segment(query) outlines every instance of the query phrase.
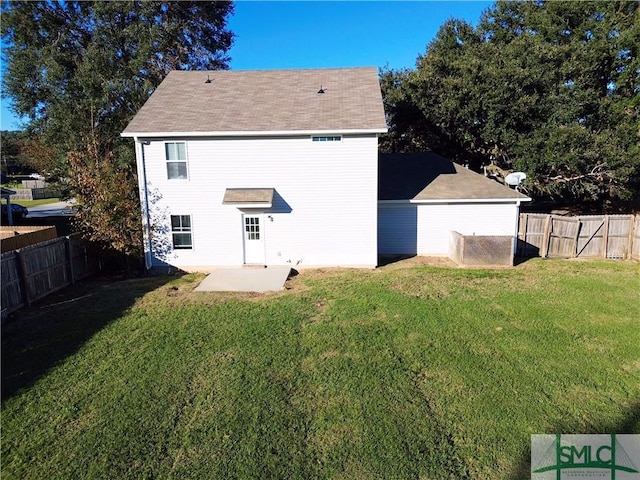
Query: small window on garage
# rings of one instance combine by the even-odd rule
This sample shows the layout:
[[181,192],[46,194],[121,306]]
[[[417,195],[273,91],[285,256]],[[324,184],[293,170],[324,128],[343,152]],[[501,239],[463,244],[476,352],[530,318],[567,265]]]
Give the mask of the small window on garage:
[[192,238],[191,215],[171,215],[171,223],[173,247],[175,249],[193,249]]
[[188,179],[186,148],[186,142],[167,142],[165,145],[165,151],[167,167],[167,179]]

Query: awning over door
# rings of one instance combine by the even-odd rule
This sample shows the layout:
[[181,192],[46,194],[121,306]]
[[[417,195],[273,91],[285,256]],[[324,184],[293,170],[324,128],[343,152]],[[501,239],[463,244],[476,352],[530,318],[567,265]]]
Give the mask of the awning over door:
[[272,207],[274,192],[274,188],[229,188],[225,190],[222,204],[227,205],[232,205],[238,208],[262,208],[266,209]]

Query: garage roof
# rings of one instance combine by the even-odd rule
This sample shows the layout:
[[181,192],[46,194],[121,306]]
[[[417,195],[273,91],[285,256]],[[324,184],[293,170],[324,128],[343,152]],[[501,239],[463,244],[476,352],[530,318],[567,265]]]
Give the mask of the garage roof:
[[462,200],[479,201],[483,200],[494,201],[498,200],[511,201],[527,201],[531,199],[523,194],[452,162],[432,152],[396,154],[379,154],[379,200],[411,200],[417,202],[440,201],[458,201]]

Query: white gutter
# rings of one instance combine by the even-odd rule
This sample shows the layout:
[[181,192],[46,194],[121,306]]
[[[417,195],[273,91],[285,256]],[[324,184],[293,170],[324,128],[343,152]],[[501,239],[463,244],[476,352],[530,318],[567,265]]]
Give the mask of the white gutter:
[[377,200],[378,204],[409,204],[410,202],[410,200]]
[[144,237],[148,243],[147,247],[148,251],[144,253],[145,261],[145,265],[147,269],[151,268],[152,245],[151,236],[151,224],[148,193],[147,188],[147,182],[146,165],[144,149],[145,142],[134,135],[136,150],[139,148],[140,155],[138,156],[138,151],[136,151],[136,158],[140,159],[141,171],[139,173],[141,176],[141,183],[139,180],[139,186],[142,186],[141,193],[144,197],[142,200],[143,211],[144,218],[143,219]]
[[530,197],[523,198],[471,198],[467,199],[463,198],[457,199],[436,199],[414,200],[416,199],[409,200],[410,203],[417,204],[423,204],[446,203],[454,204],[465,203],[511,203],[515,202],[519,205],[523,201],[531,201]]
[[236,208],[241,210],[246,209],[268,209],[272,208],[272,203],[237,203],[231,204],[227,203],[226,205],[228,206],[232,206]]
[[449,199],[427,199],[417,200],[413,199],[397,200],[378,200],[378,204],[452,204],[475,203],[515,203],[519,206],[521,202],[531,201],[530,197],[524,198],[471,198]]
[[261,137],[270,136],[289,136],[310,135],[341,134],[345,135],[354,134],[372,134],[385,133],[389,130],[386,128],[374,128],[370,129],[346,129],[318,130],[285,130],[263,131],[222,131],[182,132],[171,131],[167,132],[157,131],[159,132],[125,132],[121,133],[121,137],[133,138],[136,139],[140,137],[148,138],[157,137],[242,137],[257,136]]

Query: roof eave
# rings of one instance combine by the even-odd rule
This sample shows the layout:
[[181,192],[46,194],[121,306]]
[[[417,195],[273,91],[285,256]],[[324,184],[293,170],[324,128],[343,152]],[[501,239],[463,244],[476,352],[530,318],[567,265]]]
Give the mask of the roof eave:
[[239,209],[268,209],[272,208],[272,203],[262,202],[223,202],[223,205],[228,206],[232,206]]
[[121,137],[130,138],[180,137],[239,137],[262,136],[280,136],[303,135],[343,134],[345,135],[354,134],[380,134],[385,133],[389,130],[386,128],[352,129],[311,130],[300,130],[246,131],[224,131],[174,132],[164,132],[160,131],[152,132],[141,132],[125,131],[121,133]]
[[508,197],[504,198],[449,198],[427,199],[413,199],[409,200],[409,203],[414,203],[418,204],[425,203],[502,203],[525,202],[531,201],[532,199],[528,197]]

